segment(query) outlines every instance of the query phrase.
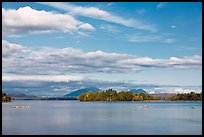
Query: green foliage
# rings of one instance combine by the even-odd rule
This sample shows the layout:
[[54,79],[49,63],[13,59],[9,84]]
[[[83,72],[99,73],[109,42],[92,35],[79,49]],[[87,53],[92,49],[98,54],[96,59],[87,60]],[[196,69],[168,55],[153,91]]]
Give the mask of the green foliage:
[[148,98],[147,94],[143,93],[145,92],[141,92],[140,91],[139,96],[142,96],[143,100],[148,100]]
[[101,92],[100,90],[100,92],[96,92],[95,102],[96,101],[105,101],[106,99],[106,97],[105,92]]
[[[107,89],[109,90],[94,92],[87,92],[79,95],[78,99],[80,100],[78,101],[135,101],[152,100],[157,100],[160,99],[149,94],[142,92],[138,94],[133,94],[132,92],[128,91],[129,92],[122,91],[118,93],[115,90],[111,89]],[[174,96],[169,98],[169,99],[173,101],[178,100],[191,100],[193,101],[202,100],[202,91],[201,94],[196,94],[198,93],[190,92],[192,93],[182,94],[178,94]]]
[[141,95],[137,94],[133,94],[133,98],[132,101],[143,101],[143,97]]
[[80,94],[78,98],[80,101],[84,101],[84,98],[85,94],[83,93],[81,94]]
[[133,93],[129,91],[127,92],[126,93],[126,101],[132,101],[133,95]]
[[150,95],[146,95],[145,93],[143,93],[140,95],[134,94],[131,92],[130,91],[126,92],[124,91],[117,93],[118,92],[112,89],[109,89],[105,91],[91,92],[87,92],[79,95],[78,99],[80,100],[78,101],[140,101],[144,100],[144,98],[148,99],[149,98],[154,98]]
[[199,101],[200,100],[201,102],[202,98],[202,93],[200,94],[192,92],[188,93],[179,94],[181,93],[179,93],[176,95],[170,98],[170,100],[174,101],[178,100],[191,101]]
[[2,99],[3,102],[6,102],[6,96],[3,96]]
[[126,101],[126,93],[123,91],[118,93],[119,97],[119,101]]
[[8,97],[6,93],[2,93],[2,102],[11,102],[11,97],[9,95]]

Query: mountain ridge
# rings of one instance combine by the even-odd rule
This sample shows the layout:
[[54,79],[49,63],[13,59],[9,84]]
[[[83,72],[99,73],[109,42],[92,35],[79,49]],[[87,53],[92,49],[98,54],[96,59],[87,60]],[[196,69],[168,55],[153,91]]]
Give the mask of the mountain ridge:
[[143,93],[148,94],[146,91],[140,88],[138,89],[134,89],[128,90],[128,91],[138,94],[142,92],[145,92]]
[[90,91],[95,92],[101,90],[99,88],[95,87],[87,87],[89,88],[84,88],[76,90],[70,93],[64,95],[66,98],[66,96],[70,96],[74,97],[75,96],[76,97],[83,93],[89,92]]

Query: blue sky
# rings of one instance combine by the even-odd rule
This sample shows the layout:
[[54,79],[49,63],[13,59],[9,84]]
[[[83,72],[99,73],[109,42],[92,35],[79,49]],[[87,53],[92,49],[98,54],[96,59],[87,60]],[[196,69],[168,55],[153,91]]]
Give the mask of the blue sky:
[[[105,81],[144,84],[184,86],[192,86],[199,87],[202,91],[202,7],[202,2],[95,2],[70,2],[46,3],[24,2],[4,2],[2,5],[2,43],[3,53],[2,57],[3,65],[3,81],[22,81],[33,80],[40,76],[39,81],[49,81],[50,77],[63,81],[76,80],[74,81],[95,80],[101,82]],[[184,87],[182,91],[187,91]]]

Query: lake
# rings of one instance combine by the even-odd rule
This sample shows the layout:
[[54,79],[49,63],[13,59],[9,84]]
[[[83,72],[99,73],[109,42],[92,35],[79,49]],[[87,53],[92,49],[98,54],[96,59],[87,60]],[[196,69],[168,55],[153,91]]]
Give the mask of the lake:
[[[6,103],[2,103],[2,134],[5,135],[202,135],[202,102],[80,102],[76,100],[41,100],[43,101],[35,100],[13,100],[12,102]],[[11,108],[17,105],[29,105],[33,108]],[[144,105],[148,105],[148,108],[140,107]]]

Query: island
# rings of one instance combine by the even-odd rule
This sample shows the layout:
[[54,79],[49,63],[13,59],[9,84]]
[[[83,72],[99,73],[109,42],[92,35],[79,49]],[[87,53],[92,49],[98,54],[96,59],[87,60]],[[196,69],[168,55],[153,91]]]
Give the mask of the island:
[[2,92],[2,102],[11,102],[11,97],[7,95],[7,94]]
[[192,92],[188,93],[179,93],[174,95],[167,98],[160,98],[156,96],[151,95],[145,92],[134,93],[131,91],[126,91],[116,92],[118,91],[111,89],[107,89],[109,90],[102,91],[102,90],[95,92],[90,91],[85,93],[83,93],[78,96],[78,100],[81,101],[86,101],[84,102],[91,101],[128,101],[202,101],[202,92],[200,93],[196,93]]

